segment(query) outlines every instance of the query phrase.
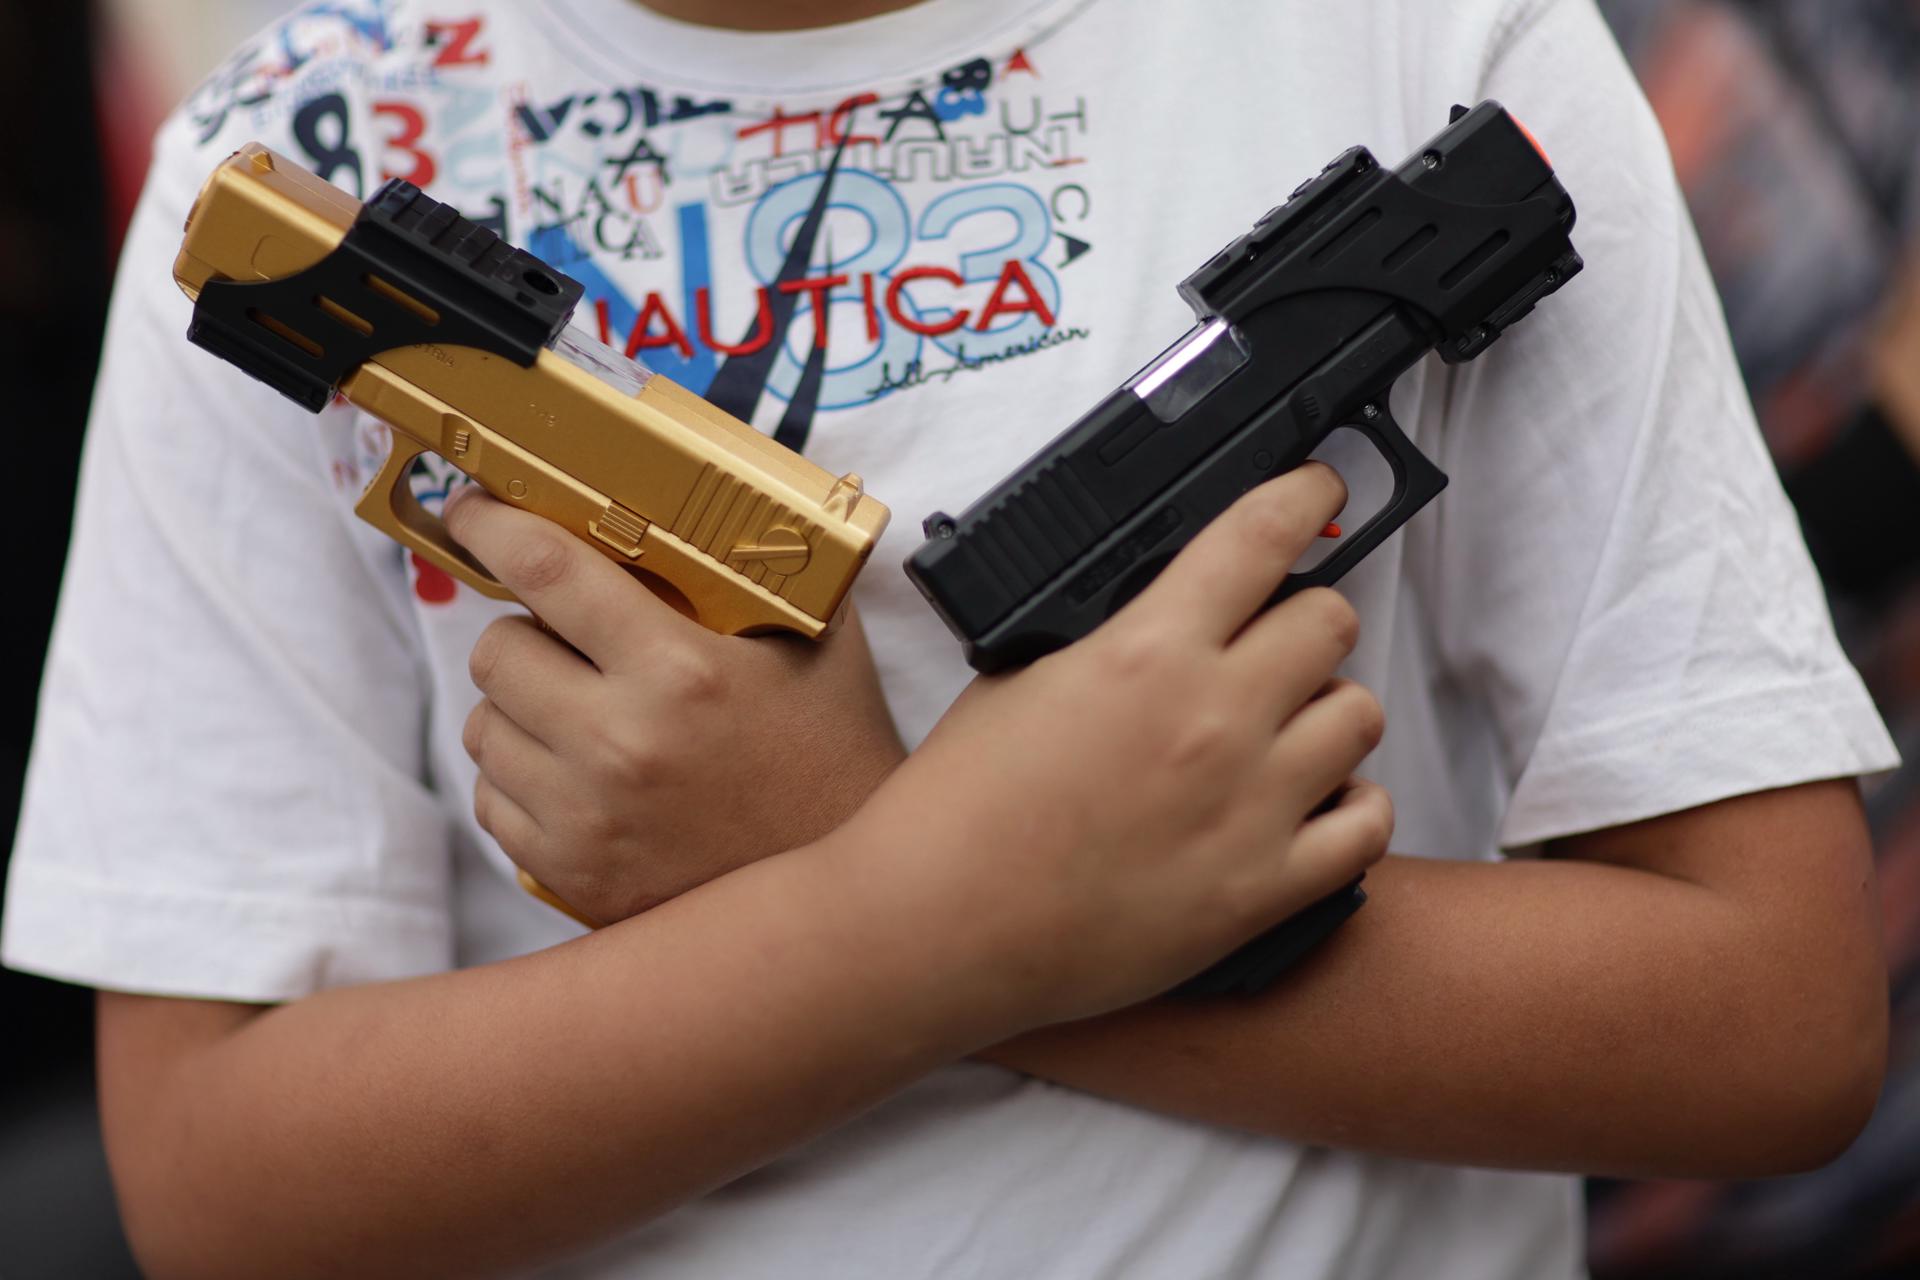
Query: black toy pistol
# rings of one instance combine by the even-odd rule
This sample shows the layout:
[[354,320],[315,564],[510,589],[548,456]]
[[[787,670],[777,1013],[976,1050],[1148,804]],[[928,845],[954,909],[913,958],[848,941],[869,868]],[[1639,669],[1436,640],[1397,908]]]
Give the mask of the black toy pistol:
[[[1390,466],[1394,490],[1385,505],[1312,569],[1292,575],[1276,597],[1337,580],[1444,489],[1447,477],[1413,447],[1391,416],[1388,393],[1399,376],[1433,350],[1449,365],[1471,360],[1583,268],[1570,239],[1576,210],[1540,146],[1497,102],[1471,108],[1455,107],[1450,125],[1397,169],[1385,171],[1365,147],[1348,150],[1179,286],[1199,321],[1185,336],[957,518],[937,513],[926,522],[927,540],[907,561],[908,574],[963,643],[969,663],[984,673],[1032,660],[1086,635],[1141,591],[1198,531],[1261,481],[1300,465],[1337,429],[1360,430]],[[1257,991],[1351,915],[1365,899],[1357,883],[1278,926],[1184,988],[1188,992]]]

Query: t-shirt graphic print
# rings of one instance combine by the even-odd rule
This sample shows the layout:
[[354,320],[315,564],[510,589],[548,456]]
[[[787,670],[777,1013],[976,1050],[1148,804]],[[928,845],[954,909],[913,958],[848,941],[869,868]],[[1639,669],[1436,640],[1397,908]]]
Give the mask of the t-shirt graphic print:
[[[946,66],[842,90],[778,95],[684,91],[635,77],[609,83],[509,70],[502,44],[525,44],[527,26],[590,36],[587,16],[564,4],[504,22],[490,12],[412,22],[398,4],[312,4],[262,35],[198,89],[185,107],[208,167],[244,133],[271,137],[319,175],[362,198],[386,178],[407,179],[585,284],[576,322],[595,337],[803,452],[819,414],[860,409],[1087,339],[1093,330],[1071,270],[1097,242],[1088,156],[1090,113],[1085,94],[1047,81],[1045,38],[1085,6],[1084,0],[1023,23],[997,46]],[[416,493],[431,510],[460,473],[431,454],[419,460]],[[420,599],[443,604],[459,591],[450,578],[414,558]],[[366,423],[345,482],[359,481],[385,436]]]

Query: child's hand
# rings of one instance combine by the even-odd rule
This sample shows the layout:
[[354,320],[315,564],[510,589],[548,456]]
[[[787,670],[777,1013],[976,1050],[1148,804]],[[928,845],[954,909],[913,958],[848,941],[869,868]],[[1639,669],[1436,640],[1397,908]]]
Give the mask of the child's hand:
[[881,693],[857,616],[821,643],[785,637],[724,638],[683,617],[591,547],[544,520],[475,491],[448,506],[449,529],[573,648],[524,617],[503,618],[484,631],[470,658],[471,677],[484,696],[467,720],[462,741],[480,769],[474,802],[477,819],[512,859],[578,911],[604,924],[624,919],[740,866],[815,840],[854,812],[904,754]]
[[1344,499],[1344,487],[1331,469],[1311,464],[1259,488],[1210,525],[1139,598],[1085,640],[1013,674],[976,680],[925,742],[842,831],[820,847],[863,907],[924,939],[930,968],[952,975],[979,1009],[1049,1022],[1094,1015],[1160,993],[1297,910],[1346,883],[1383,855],[1393,825],[1390,801],[1377,785],[1344,785],[1384,731],[1380,705],[1363,687],[1333,675],[1358,638],[1355,611],[1332,590],[1310,590],[1255,616]]

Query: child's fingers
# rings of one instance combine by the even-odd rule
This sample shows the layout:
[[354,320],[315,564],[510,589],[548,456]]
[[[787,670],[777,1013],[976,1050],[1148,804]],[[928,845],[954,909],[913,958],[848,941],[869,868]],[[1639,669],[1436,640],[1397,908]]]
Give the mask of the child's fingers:
[[1309,546],[1343,507],[1347,497],[1345,484],[1332,468],[1312,461],[1249,492],[1203,530],[1119,617],[1143,614],[1176,621],[1182,628],[1197,631],[1214,643],[1225,644],[1269,600]]
[[635,632],[696,626],[585,542],[549,520],[504,504],[474,487],[451,496],[443,514],[450,533],[547,625],[605,672],[644,661],[644,648]]
[[1296,832],[1286,857],[1276,866],[1272,881],[1275,905],[1282,917],[1345,886],[1386,854],[1394,828],[1394,807],[1386,789],[1376,784],[1356,779],[1340,792],[1332,808],[1307,820]]
[[581,708],[592,705],[603,676],[582,654],[526,616],[511,616],[495,620],[481,634],[469,657],[469,675],[476,688],[518,725],[549,746],[560,741],[582,720]]
[[1360,625],[1356,611],[1340,594],[1328,588],[1313,588],[1293,596],[1250,622],[1228,648],[1227,662],[1246,683],[1250,696],[1273,708],[1275,724],[1281,724],[1324,688],[1358,641]]
[[539,825],[526,810],[497,787],[482,772],[476,780],[474,799],[475,819],[482,829],[489,833],[507,854],[517,863],[539,848],[542,833]]
[[1309,701],[1282,727],[1268,758],[1275,794],[1288,798],[1297,813],[1308,810],[1339,787],[1380,742],[1385,728],[1384,714],[1378,701],[1368,689],[1350,680],[1338,679],[1329,684],[1325,692]]
[[546,808],[551,809],[554,798],[566,794],[560,764],[550,749],[489,699],[482,699],[469,715],[462,729],[462,745],[488,783],[530,816]]

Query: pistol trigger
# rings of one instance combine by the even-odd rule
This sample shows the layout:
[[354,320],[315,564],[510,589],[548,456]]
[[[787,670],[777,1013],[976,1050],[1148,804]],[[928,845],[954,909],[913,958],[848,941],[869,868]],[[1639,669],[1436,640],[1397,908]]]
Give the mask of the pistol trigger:
[[428,446],[402,432],[392,430],[389,454],[354,506],[357,516],[390,537],[422,560],[492,598],[513,601],[516,597],[450,536],[443,519],[424,510],[410,487],[409,478],[414,460],[429,450]]
[[1349,535],[1337,524],[1329,524],[1320,536],[1341,539],[1341,544],[1312,568],[1290,576],[1283,590],[1284,595],[1311,586],[1326,586],[1340,579],[1445,488],[1448,478],[1409,441],[1392,417],[1383,396],[1378,402],[1367,404],[1350,425],[1361,433],[1389,466],[1393,479],[1393,491],[1381,509]]

